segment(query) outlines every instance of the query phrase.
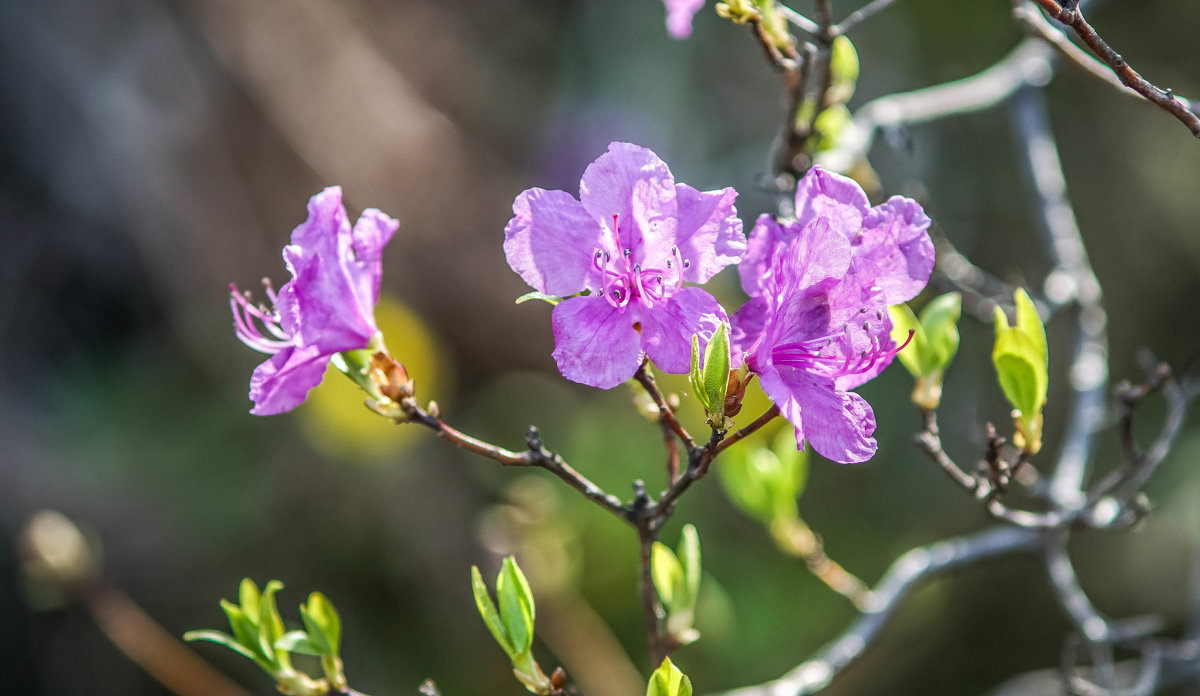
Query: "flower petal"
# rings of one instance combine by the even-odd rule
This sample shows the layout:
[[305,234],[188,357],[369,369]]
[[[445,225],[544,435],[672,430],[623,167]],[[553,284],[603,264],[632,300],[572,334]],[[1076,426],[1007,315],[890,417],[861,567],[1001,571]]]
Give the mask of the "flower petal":
[[399,227],[399,221],[377,209],[372,208],[364,210],[351,231],[355,260],[353,264],[358,272],[351,275],[359,305],[373,309],[377,302],[382,271],[382,251]]
[[737,367],[741,365],[744,354],[750,351],[762,335],[767,318],[768,305],[766,299],[762,297],[754,297],[749,300],[731,316],[730,340],[731,344],[731,367]]
[[[634,262],[656,263],[667,258],[675,238],[677,205],[674,180],[666,164],[648,149],[627,143],[612,142],[607,151],[588,166],[583,175],[580,186],[580,201],[589,214],[610,232],[604,235],[605,249],[616,256],[627,248],[632,250]],[[613,215],[618,215],[618,230],[613,230]]]
[[663,0],[667,13],[666,23],[669,34],[674,38],[681,39],[687,38],[692,33],[692,17],[704,6],[704,0]]
[[633,312],[621,313],[600,296],[584,296],[566,300],[556,306],[551,315],[555,346],[553,354],[562,375],[570,380],[603,389],[615,387],[632,377],[642,359],[641,338],[632,326]]
[[700,283],[706,282],[714,275],[728,265],[738,263],[746,251],[747,242],[734,203],[737,193],[732,187],[717,191],[701,192],[685,184],[675,184],[679,223],[676,232],[676,242],[683,258],[691,262],[684,274],[684,280]]
[[[308,203],[309,218],[292,232],[292,243],[284,248],[283,256],[294,278],[279,291],[277,305],[284,331],[299,338],[299,345],[316,346],[325,354],[365,347],[377,330],[373,315],[375,290],[380,266],[377,260],[360,263],[356,255],[355,242],[341,199],[341,188],[333,186],[312,197]],[[362,229],[364,252],[370,256],[377,252],[370,237],[390,236],[377,229],[373,234],[366,228],[383,222],[371,217]]]
[[856,273],[869,273],[875,284],[885,292],[887,304],[897,304],[911,299],[925,287],[934,266],[934,247],[927,230],[931,222],[917,202],[901,196],[894,196],[886,202],[872,209],[866,218],[862,235],[853,241]]
[[650,310],[638,306],[638,320],[641,324],[641,346],[658,367],[667,373],[684,374],[690,370],[691,344],[693,334],[699,334],[702,351],[720,323],[728,320],[725,311],[709,293],[697,287],[686,287],[660,305]]
[[564,296],[574,294],[587,287],[597,289],[598,281],[591,254],[599,245],[599,239],[603,229],[574,197],[563,191],[551,191],[535,188],[522,192],[513,203],[514,216],[505,228],[504,249],[509,266],[537,291],[552,295]]
[[780,381],[790,395],[799,405],[799,411],[803,418],[802,435],[822,457],[841,463],[855,463],[869,460],[877,451],[877,443],[872,436],[876,425],[873,412],[869,404],[859,395],[838,390],[833,381],[796,368],[781,366],[778,370]]
[[273,415],[292,410],[304,401],[309,390],[321,382],[329,361],[329,354],[323,354],[315,347],[301,348],[287,347],[256,367],[251,379],[249,397],[256,404],[250,413],[257,415]]
[[869,209],[869,202],[866,195],[858,184],[850,178],[824,170],[814,166],[798,183],[795,202],[795,218],[800,225],[805,225],[821,217],[829,218],[831,227],[853,241],[863,227],[863,220]]
[[752,297],[764,294],[781,292],[784,281],[798,286],[813,285],[830,278],[841,278],[851,265],[851,246],[845,236],[833,230],[829,218],[819,218],[802,225],[795,222],[781,222],[771,215],[761,215],[750,236],[746,253],[738,266],[743,288]]

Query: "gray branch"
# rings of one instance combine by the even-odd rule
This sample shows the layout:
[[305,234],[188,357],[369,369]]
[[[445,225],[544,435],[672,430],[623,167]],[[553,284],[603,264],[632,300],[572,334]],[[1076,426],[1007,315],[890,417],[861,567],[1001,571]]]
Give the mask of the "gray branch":
[[827,686],[835,676],[857,658],[871,645],[899,605],[919,583],[940,573],[983,560],[1012,553],[1035,550],[1041,542],[1041,534],[1035,530],[1000,526],[970,536],[954,538],[910,550],[897,559],[873,591],[874,600],[861,617],[838,638],[821,649],[815,656],[774,681],[723,693],[717,696],[796,696],[813,693]]

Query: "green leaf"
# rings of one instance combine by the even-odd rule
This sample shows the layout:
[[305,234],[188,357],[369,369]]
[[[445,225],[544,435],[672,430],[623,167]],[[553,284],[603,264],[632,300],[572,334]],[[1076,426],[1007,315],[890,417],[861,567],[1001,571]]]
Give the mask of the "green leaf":
[[507,556],[503,561],[496,585],[500,616],[517,652],[528,652],[532,645],[535,615],[534,603],[531,590],[523,573],[512,556]]
[[275,595],[284,586],[280,581],[271,580],[264,588],[260,597],[258,629],[259,638],[267,654],[275,653],[275,663],[286,666],[291,663],[286,651],[274,650],[274,643],[283,636],[285,631],[282,619],[276,604]]
[[247,577],[242,580],[239,589],[239,601],[241,609],[247,616],[254,617],[259,616],[259,611],[260,593],[256,585],[253,580]]
[[937,370],[945,370],[956,354],[960,339],[957,327],[961,314],[961,294],[952,292],[940,296],[929,302],[921,312],[920,324],[923,331],[925,343],[925,366],[922,375],[928,375]]
[[1030,416],[1040,411],[1044,391],[1035,362],[1030,355],[1035,349],[1027,337],[1018,333],[1008,333],[997,341],[997,349],[993,356],[993,360],[997,373],[1000,386],[1012,406],[1026,416]]
[[684,586],[686,590],[688,608],[694,609],[698,596],[701,577],[701,553],[698,533],[694,525],[688,523],[682,529],[680,542],[676,556],[683,570]]
[[897,353],[897,357],[904,366],[915,379],[923,376],[925,368],[926,339],[923,328],[910,308],[905,304],[889,306],[889,313],[893,325],[891,333],[891,338],[898,346],[909,340],[909,331],[913,332],[911,342]]
[[730,363],[730,349],[728,325],[722,321],[705,348],[703,372],[703,387],[709,415],[713,417],[718,428],[724,423],[724,403],[729,379]]
[[675,605],[676,595],[676,590],[683,585],[683,570],[673,551],[668,547],[660,542],[654,542],[652,547],[651,568],[651,576],[659,598],[668,610]]
[[516,299],[515,304],[521,304],[528,301],[535,300],[542,301],[554,306],[560,303],[563,298],[544,294],[540,292],[534,291],[520,296]]
[[1023,290],[1018,289],[1015,294],[1017,321],[1016,326],[1010,326],[1003,309],[995,308],[995,342],[993,357],[999,383],[1006,397],[1017,412],[1014,444],[1031,453],[1036,453],[1041,448],[1042,414],[1048,391],[1048,353],[1044,326],[1031,300]]
[[477,566],[472,566],[471,572],[472,580],[472,590],[478,611],[489,631],[500,646],[511,659],[519,652],[515,647],[505,628],[500,616],[484,582]]
[[1044,325],[1032,301],[1024,289],[1018,288],[1014,294],[1017,322],[1016,327],[1032,341],[1044,363],[1048,358],[1047,340]]
[[245,647],[234,637],[219,631],[211,630],[194,630],[184,634],[183,639],[188,642],[197,641],[206,641],[216,643],[224,646],[248,658],[258,661],[257,655],[253,652]]
[[854,46],[850,39],[844,35],[840,35],[832,41],[829,67],[832,80],[832,87],[837,90],[836,100],[843,103],[852,96],[860,73],[860,64],[858,55]]
[[262,652],[258,637],[258,623],[245,614],[239,606],[222,599],[220,603],[230,623],[233,634],[240,644],[260,655],[267,656]]
[[329,654],[311,641],[308,634],[303,631],[291,631],[286,633],[274,643],[273,648],[287,652],[315,656]]
[[230,623],[235,640],[247,651],[252,654],[255,660],[264,670],[273,671],[276,665],[275,655],[260,641],[257,623],[244,613],[239,606],[222,599],[220,604]]
[[323,648],[323,654],[338,656],[340,651],[341,626],[340,617],[329,600],[321,592],[312,592],[309,597],[307,604],[302,604],[300,608],[302,618],[310,636],[316,644]]
[[679,670],[668,657],[664,659],[661,664],[652,675],[645,696],[692,696],[693,690],[690,679]]
[[689,381],[693,392],[701,403],[706,412],[711,411],[711,405],[707,400],[707,393],[704,384],[704,376],[700,367],[700,357],[699,338],[698,334],[693,334],[692,339],[691,365],[689,373]]

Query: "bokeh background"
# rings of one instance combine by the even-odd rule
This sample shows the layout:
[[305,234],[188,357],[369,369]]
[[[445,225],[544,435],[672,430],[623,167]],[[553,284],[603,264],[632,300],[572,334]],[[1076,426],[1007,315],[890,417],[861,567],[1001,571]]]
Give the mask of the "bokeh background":
[[[0,692],[60,696],[168,693],[107,640],[81,602],[50,602],[20,574],[16,538],[33,512],[59,509],[102,543],[104,574],[172,633],[224,624],[216,600],[234,596],[241,577],[282,579],[285,619],[312,588],[325,591],[343,613],[350,683],[370,695],[411,693],[428,676],[448,694],[520,694],[470,601],[468,566],[494,570],[500,553],[519,548],[539,601],[540,659],[577,675],[606,674],[587,694],[637,693],[628,664],[644,671],[634,535],[541,472],[510,471],[449,449],[423,430],[390,427],[369,415],[345,380],[328,380],[297,413],[267,419],[248,416],[247,377],[260,358],[234,340],[227,303],[228,282],[255,289],[260,276],[287,279],[278,253],[314,191],[341,183],[352,213],[373,205],[403,222],[386,255],[381,316],[390,344],[452,423],[515,448],[530,422],[579,469],[624,498],[634,477],[663,485],[659,429],[636,412],[628,387],[602,393],[563,381],[555,372],[546,305],[512,303],[527,287],[506,266],[500,245],[514,195],[531,186],[575,192],[582,169],[615,139],[651,147],[697,189],[736,186],[745,222],[771,207],[759,184],[781,112],[780,86],[748,32],[702,10],[690,41],[669,40],[657,0],[253,0],[50,0],[0,3],[0,675]],[[1067,70],[1046,90],[1071,193],[1110,315],[1112,378],[1140,378],[1135,354],[1145,347],[1186,373],[1200,346],[1200,145],[1171,117]],[[927,586],[906,603],[878,644],[829,691],[838,694],[981,694],[1017,672],[1055,666],[1068,629],[1035,562],[1017,557],[988,563]],[[699,526],[707,571],[698,642],[675,655],[702,692],[776,678],[836,634],[855,611],[774,548],[765,530],[733,509],[713,479],[688,494],[663,538],[673,545],[683,520]],[[814,459],[801,510],[837,560],[872,584],[904,549],[986,526],[982,511],[909,444],[918,418],[907,402],[909,378],[897,367],[860,390],[876,407],[880,456],[851,468]],[[872,159],[888,192],[920,196],[941,231],[988,271],[1037,285],[1047,270],[1006,107],[923,126],[875,147]],[[1195,588],[1200,532],[1200,431],[1190,426],[1149,490],[1157,510],[1135,531],[1080,535],[1071,546],[1086,587],[1102,610],[1117,617],[1156,611],[1182,631],[1200,605]],[[1021,38],[1001,0],[962,7],[932,0],[904,0],[854,33],[863,69],[853,107],[875,96],[966,76],[996,61]],[[1200,96],[1199,4],[1149,0],[1109,3],[1092,17],[1100,32],[1150,80]],[[981,423],[1005,420],[1005,405],[990,384],[990,327],[964,320],[962,353],[951,371],[943,425],[949,450],[967,461],[982,449]],[[1064,403],[1068,326],[1052,323],[1048,453],[1054,451]],[[210,644],[196,650],[255,694],[272,688],[249,662]],[[1101,435],[1098,467],[1119,461],[1112,428]],[[713,287],[730,307],[742,301],[729,271]],[[1143,424],[1150,434],[1161,414],[1151,407]],[[858,5],[838,0],[839,18]]]

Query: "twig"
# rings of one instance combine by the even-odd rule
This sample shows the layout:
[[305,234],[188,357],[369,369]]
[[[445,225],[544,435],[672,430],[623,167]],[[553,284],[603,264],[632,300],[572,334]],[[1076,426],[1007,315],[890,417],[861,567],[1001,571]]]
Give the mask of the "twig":
[[580,492],[586,497],[625,521],[632,523],[629,512],[618,498],[605,492],[595,484],[567,464],[560,455],[545,448],[536,427],[530,426],[526,436],[527,450],[519,453],[486,442],[465,434],[448,425],[438,417],[432,415],[418,405],[415,399],[410,397],[401,400],[400,405],[409,422],[420,424],[436,432],[444,439],[468,451],[498,462],[505,466],[538,467],[547,470]]
[[832,32],[834,36],[845,34],[867,19],[873,16],[893,3],[895,0],[873,0],[866,5],[850,14],[847,18],[832,28]]
[[1041,39],[1057,50],[1059,54],[1071,65],[1117,89],[1123,94],[1141,100],[1141,95],[1124,85],[1116,75],[1105,65],[1072,42],[1057,28],[1047,20],[1043,14],[1033,5],[1032,0],[1028,0],[1013,8],[1014,19],[1029,33]]
[[707,475],[711,463],[717,453],[717,449],[725,434],[721,431],[713,430],[709,442],[702,447],[693,447],[688,452],[688,468],[663,494],[658,502],[649,507],[646,513],[649,523],[655,532],[663,525],[671,513],[676,502],[693,483]]
[[[1125,461],[1122,466],[1111,472],[1089,492],[1089,504],[1094,504],[1103,497],[1112,495],[1127,501],[1139,492],[1164,458],[1182,428],[1187,405],[1186,396],[1165,365],[1160,365],[1145,384],[1135,387],[1125,384],[1117,386],[1117,399],[1121,409],[1120,432]],[[1147,396],[1161,389],[1167,402],[1167,416],[1159,433],[1150,449],[1144,452],[1138,445],[1133,433],[1133,417],[1136,409]]]
[[1041,540],[1041,533],[1030,530],[1000,526],[966,537],[954,538],[908,551],[895,561],[874,591],[874,601],[869,610],[838,638],[821,649],[815,657],[803,663],[777,680],[724,693],[719,696],[797,696],[814,693],[829,684],[836,675],[864,652],[872,643],[901,602],[919,582],[936,574],[993,557],[1035,549]]
[[634,377],[645,389],[659,410],[660,418],[683,443],[688,450],[695,448],[695,443],[690,435],[679,423],[672,409],[663,396],[657,385],[649,365],[649,359],[645,358],[639,367]]
[[771,407],[750,424],[746,426],[725,438],[718,443],[715,448],[715,454],[719,454],[732,445],[757,431],[779,415],[779,411],[778,406],[772,405]]
[[865,104],[854,113],[852,124],[838,137],[837,148],[821,153],[818,163],[836,171],[845,171],[866,157],[878,130],[925,123],[950,116],[980,111],[1003,103],[1020,88],[1027,85],[1041,86],[1047,84],[1053,74],[1054,50],[1038,39],[1030,38],[1024,40],[1002,59],[985,70],[965,78],[917,90],[880,97]]
[[634,483],[635,493],[633,511],[637,518],[636,526],[639,542],[640,580],[639,582],[643,616],[651,669],[657,666],[666,655],[663,639],[660,628],[660,608],[656,591],[653,583],[652,566],[653,545],[657,538],[658,528],[654,526],[652,515],[648,513],[652,507],[642,482],[638,481]]
[[1054,0],[1033,0],[1049,16],[1074,30],[1079,37],[1095,54],[1098,58],[1110,67],[1122,83],[1180,120],[1196,137],[1200,137],[1200,118],[1192,111],[1188,102],[1173,95],[1172,91],[1159,88],[1146,80],[1103,40],[1085,19],[1080,9],[1072,2],[1065,7]]
[[780,3],[776,3],[776,9],[792,24],[798,28],[810,34],[816,34],[820,29],[819,25],[815,22],[792,9]]
[[1079,581],[1066,549],[1068,534],[1064,529],[1047,535],[1044,553],[1046,569],[1060,604],[1067,613],[1079,632],[1090,642],[1099,642],[1112,639],[1109,621],[1098,612],[1080,585]]
[[988,480],[968,473],[955,463],[945,451],[940,438],[940,433],[937,422],[936,411],[929,409],[922,409],[923,430],[916,436],[916,442],[930,458],[942,468],[955,482],[978,498],[983,499],[988,497],[994,490]]

